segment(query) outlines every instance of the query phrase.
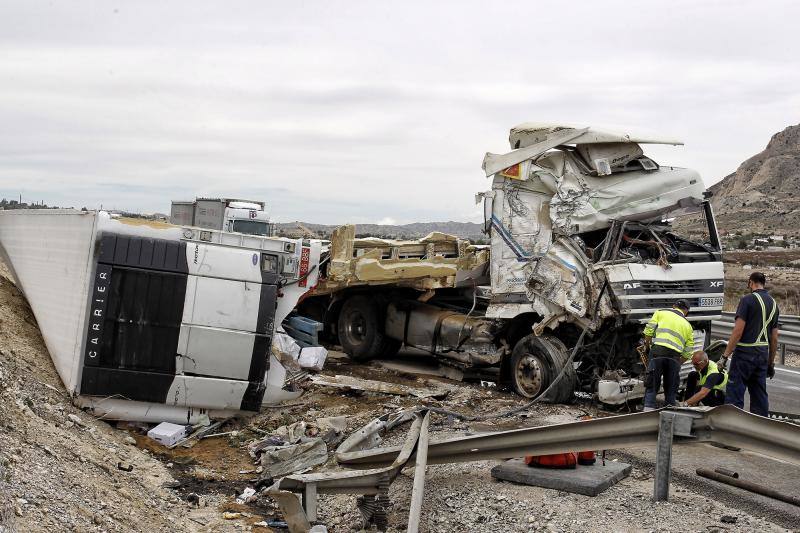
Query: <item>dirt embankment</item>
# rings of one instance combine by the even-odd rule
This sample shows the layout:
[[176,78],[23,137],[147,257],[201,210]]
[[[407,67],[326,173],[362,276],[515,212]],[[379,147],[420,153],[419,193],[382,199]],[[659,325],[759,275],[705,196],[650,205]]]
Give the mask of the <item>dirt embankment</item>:
[[800,250],[789,250],[785,251],[757,251],[749,252],[743,251],[725,252],[724,256],[725,266],[725,311],[735,311],[739,299],[748,292],[747,281],[752,272],[757,271],[764,273],[767,278],[767,287],[771,294],[777,299],[782,313],[795,315],[800,314]]
[[[40,335],[33,315],[24,298],[7,277],[7,271],[0,271],[0,524],[20,532],[91,531],[183,531],[195,529],[185,518],[185,505],[162,485],[173,480],[169,470],[160,462],[124,440],[127,434],[89,416],[73,406],[56,372]],[[134,468],[129,473],[119,469],[117,465]]]

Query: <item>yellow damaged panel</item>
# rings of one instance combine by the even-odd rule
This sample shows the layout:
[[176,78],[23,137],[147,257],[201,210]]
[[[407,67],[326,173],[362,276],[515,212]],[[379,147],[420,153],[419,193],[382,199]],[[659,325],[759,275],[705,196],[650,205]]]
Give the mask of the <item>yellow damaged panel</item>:
[[326,277],[321,279],[315,291],[319,293],[336,291],[344,287],[359,285],[382,285],[393,284],[423,290],[456,286],[458,272],[471,270],[489,261],[489,251],[483,247],[472,246],[469,242],[448,234],[433,232],[418,240],[399,240],[355,237],[355,226],[347,225],[336,229],[331,236],[330,261]]
[[424,278],[441,278],[455,275],[457,271],[456,259],[434,258],[427,260],[412,259],[384,260],[366,257],[355,260],[355,276],[357,280],[366,282],[400,280]]

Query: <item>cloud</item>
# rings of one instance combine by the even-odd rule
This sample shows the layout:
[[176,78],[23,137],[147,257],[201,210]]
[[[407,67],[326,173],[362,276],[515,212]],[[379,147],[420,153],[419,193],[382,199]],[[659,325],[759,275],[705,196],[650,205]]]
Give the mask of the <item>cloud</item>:
[[761,150],[773,133],[798,120],[800,68],[792,24],[800,12],[794,3],[778,2],[766,7],[745,2],[652,2],[633,8],[622,2],[579,4],[514,2],[489,5],[482,2],[435,3],[405,2],[402,6],[368,2],[284,4],[246,2],[230,5],[181,2],[120,5],[92,1],[70,6],[33,1],[5,6],[0,31],[0,196],[28,196],[53,204],[95,207],[112,205],[132,210],[165,212],[171,200],[202,194],[264,199],[276,220],[367,223],[389,217],[400,223],[449,219],[481,221],[482,211],[473,204],[474,193],[491,187],[479,168],[484,152],[505,152],[509,126],[528,120],[583,123],[588,125],[623,124],[685,139],[686,147],[645,147],[657,161],[697,168],[709,185],[735,169],[741,161]]

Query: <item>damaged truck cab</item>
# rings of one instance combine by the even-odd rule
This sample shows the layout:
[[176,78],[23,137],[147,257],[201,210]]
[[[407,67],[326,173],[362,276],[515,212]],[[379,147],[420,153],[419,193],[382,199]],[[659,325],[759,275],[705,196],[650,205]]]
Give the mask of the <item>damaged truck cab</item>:
[[[565,402],[577,391],[597,395],[602,402],[616,404],[643,396],[643,366],[635,349],[644,323],[656,309],[670,307],[677,298],[688,300],[699,346],[712,321],[722,315],[723,269],[718,236],[702,180],[694,170],[661,165],[644,155],[641,144],[682,144],[678,141],[561,125],[523,124],[510,130],[511,152],[501,155],[487,154],[482,168],[492,179],[492,189],[482,194],[489,247],[475,246],[448,235],[432,234],[418,242],[355,238],[353,226],[338,229],[331,238],[330,261],[303,310],[324,321],[348,354],[357,359],[391,356],[403,345],[421,348],[464,373],[482,369],[499,373],[497,378],[525,397],[536,397],[548,390],[546,400]],[[565,376],[550,387],[563,368]],[[573,362],[567,363],[580,338]]]

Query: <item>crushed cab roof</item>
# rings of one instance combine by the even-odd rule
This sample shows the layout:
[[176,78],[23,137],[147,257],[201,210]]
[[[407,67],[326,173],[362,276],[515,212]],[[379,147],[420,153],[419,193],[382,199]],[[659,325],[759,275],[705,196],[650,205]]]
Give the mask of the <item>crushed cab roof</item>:
[[523,148],[544,141],[549,137],[571,131],[578,132],[585,129],[583,133],[577,137],[569,140],[569,144],[616,143],[622,142],[626,143],[684,145],[682,141],[672,138],[637,134],[627,131],[618,131],[596,128],[585,125],[544,123],[536,122],[525,122],[510,129],[509,141],[512,149]]

